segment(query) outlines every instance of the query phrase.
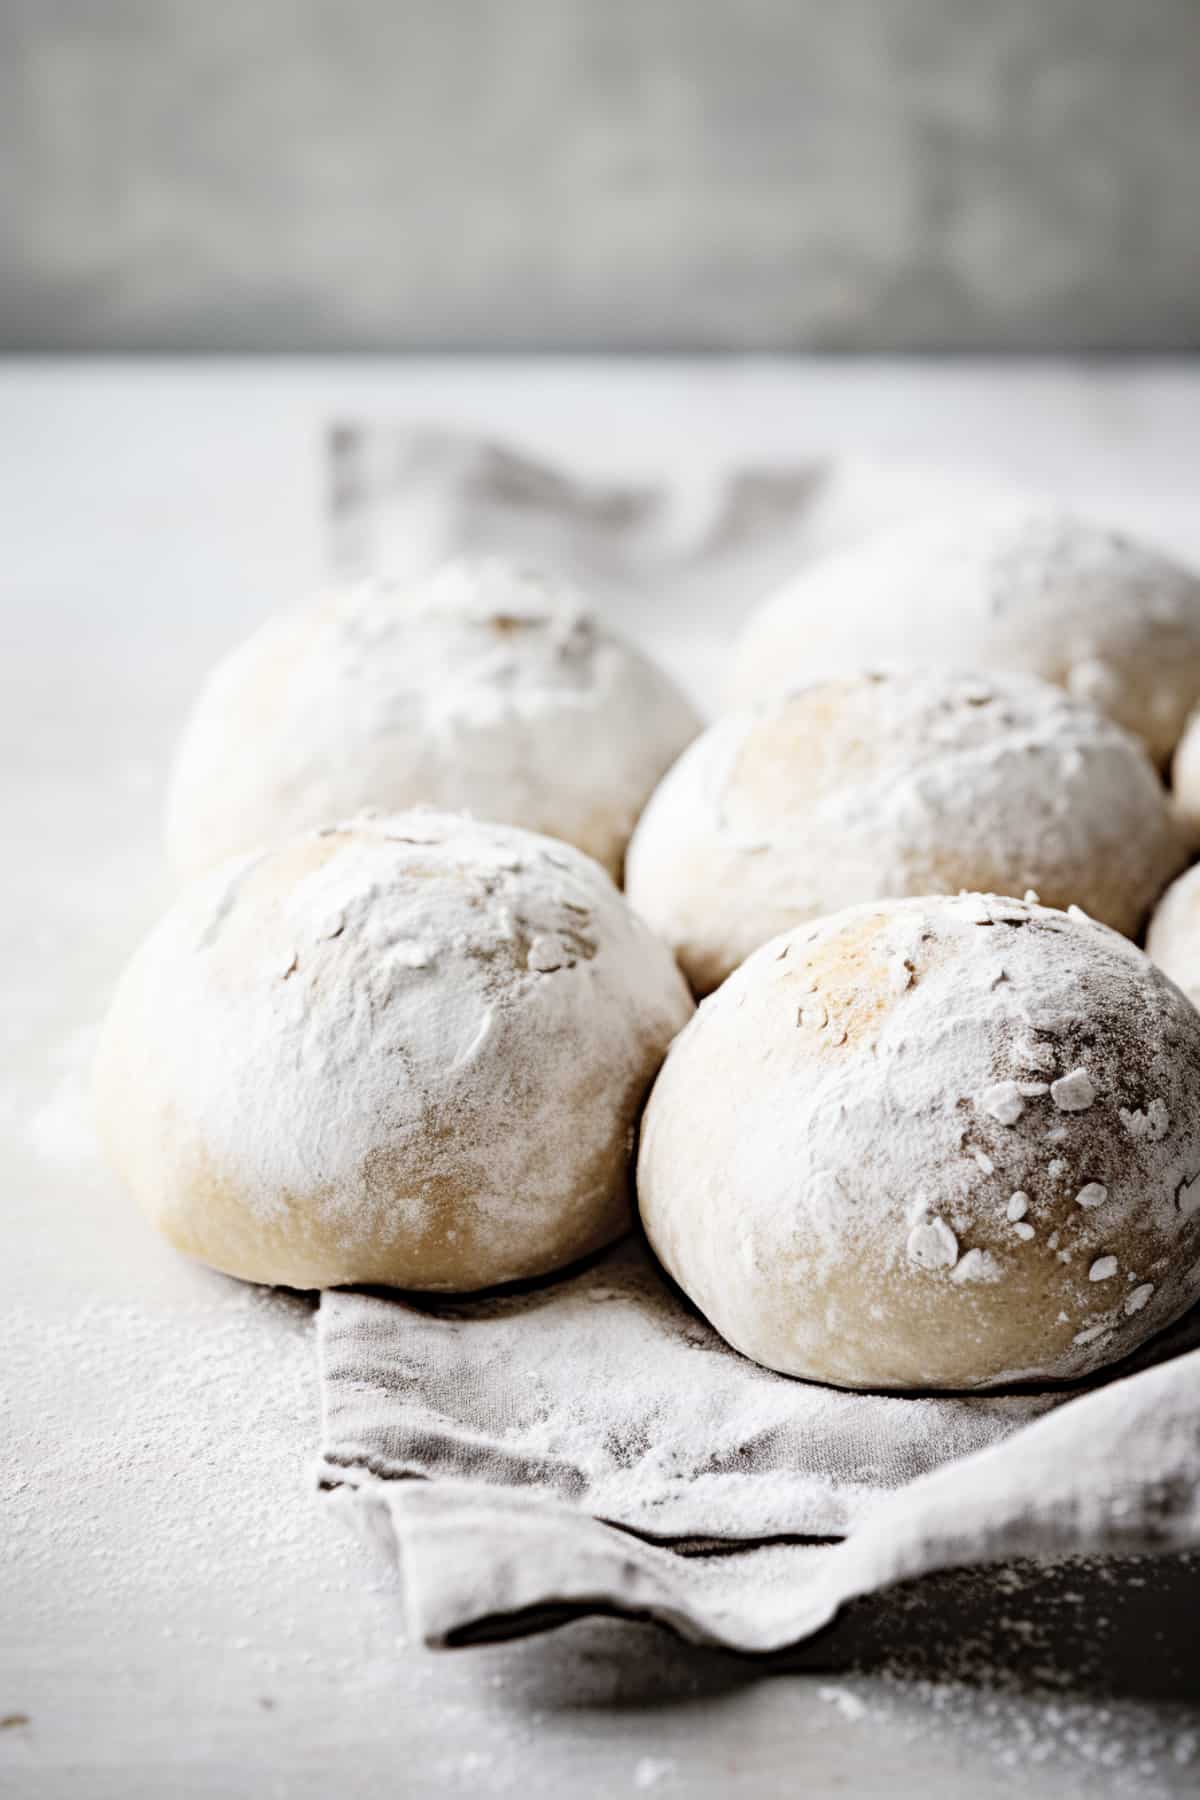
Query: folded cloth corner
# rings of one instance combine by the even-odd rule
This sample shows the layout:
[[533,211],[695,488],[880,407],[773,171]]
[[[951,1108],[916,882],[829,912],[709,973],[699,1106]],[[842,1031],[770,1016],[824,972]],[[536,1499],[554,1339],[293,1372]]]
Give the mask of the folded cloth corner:
[[1107,1385],[996,1395],[874,1396],[777,1376],[740,1356],[665,1282],[640,1240],[623,1243],[565,1279],[479,1299],[423,1300],[348,1291],[323,1294],[318,1319],[323,1417],[320,1480],[386,1516],[415,1635],[441,1646],[525,1633],[591,1611],[654,1618],[692,1639],[757,1654],[794,1644],[826,1624],[847,1599],[931,1570],[1001,1559],[1184,1548],[1200,1543],[1200,1414],[1192,1394],[1200,1367],[1200,1320],[1194,1315],[1127,1365],[1137,1371]]

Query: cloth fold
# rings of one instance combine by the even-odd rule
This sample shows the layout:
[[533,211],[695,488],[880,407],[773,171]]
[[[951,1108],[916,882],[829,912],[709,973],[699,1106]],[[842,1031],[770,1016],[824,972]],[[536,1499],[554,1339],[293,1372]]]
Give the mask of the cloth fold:
[[1123,1377],[1087,1388],[991,1395],[882,1396],[834,1390],[771,1373],[733,1352],[663,1279],[641,1240],[630,1240],[561,1281],[480,1299],[431,1302],[349,1291],[324,1294],[318,1320],[323,1406],[322,1487],[352,1492],[401,1564],[411,1628],[428,1644],[443,1646],[519,1634],[596,1610],[656,1619],[691,1639],[755,1654],[790,1646],[827,1623],[847,1599],[935,1569],[1004,1559],[1194,1547],[1200,1543],[1199,1313],[1132,1358]]

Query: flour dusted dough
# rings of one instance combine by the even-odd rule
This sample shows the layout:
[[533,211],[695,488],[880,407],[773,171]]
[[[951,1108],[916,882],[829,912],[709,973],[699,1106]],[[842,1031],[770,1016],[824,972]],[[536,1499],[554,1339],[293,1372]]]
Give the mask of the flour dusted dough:
[[651,798],[629,848],[625,886],[632,904],[672,946],[697,992],[711,990],[756,947],[789,926],[867,899],[979,888],[1021,895],[1032,888],[1050,906],[1076,905],[1131,936],[1185,857],[1164,790],[1143,747],[1116,725],[1048,684],[1020,674],[979,679],[935,670],[826,681],[717,723],[687,749]]
[[640,1209],[652,1245],[669,1272],[732,1345],[769,1368],[847,1387],[901,1390],[990,1387],[1020,1380],[1076,1378],[1123,1356],[1179,1316],[1200,1294],[1200,1015],[1136,947],[1101,925],[1031,904],[976,895],[863,905],[788,932],[757,951],[702,1007],[672,1048],[646,1108],[638,1170]]
[[1147,954],[1183,991],[1194,1005],[1200,1006],[1200,865],[1196,865],[1183,874],[1170,886],[1152,915],[1146,938]]
[[1026,503],[1007,502],[907,526],[815,563],[758,610],[743,634],[733,688],[739,705],[786,690],[801,681],[873,667],[950,666],[1028,671],[1066,687],[1142,737],[1159,763],[1166,762],[1200,693],[1200,579],[1148,547],[1075,517]]
[[564,584],[496,559],[458,562],[409,587],[367,582],[308,608],[277,615],[215,669],[199,699],[178,750],[168,801],[167,838],[171,861],[182,876],[199,872],[225,857],[358,812],[428,804],[541,831],[578,845],[619,876],[625,844],[652,786],[701,725],[690,704],[655,665],[583,608]]
[[177,902],[125,971],[104,1030],[97,1070],[99,1120],[114,1164],[154,1223],[174,1246],[238,1277],[305,1288],[358,1282],[465,1291],[555,1269],[615,1239],[630,1223],[631,1144],[643,1097],[671,1038],[693,1010],[679,971],[594,862],[569,846],[519,830],[419,811],[326,829],[212,871]]

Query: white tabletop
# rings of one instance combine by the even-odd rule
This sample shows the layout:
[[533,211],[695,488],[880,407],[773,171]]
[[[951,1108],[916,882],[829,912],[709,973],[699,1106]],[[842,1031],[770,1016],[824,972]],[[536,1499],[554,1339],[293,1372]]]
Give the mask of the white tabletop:
[[945,1579],[866,1608],[786,1673],[689,1650],[651,1629],[595,1621],[516,1645],[436,1656],[405,1644],[397,1591],[378,1553],[313,1486],[316,1406],[310,1306],[213,1276],[158,1245],[99,1163],[88,1125],[85,1076],[96,1025],[117,970],[169,893],[157,839],[164,764],[181,712],[210,659],[264,614],[319,581],[327,548],[322,430],[335,417],[435,420],[485,428],[599,473],[802,456],[829,449],[948,462],[1050,487],[1200,559],[1200,367],[837,363],[451,363],[10,364],[0,367],[0,658],[4,865],[0,1313],[0,1793],[115,1796],[503,1793],[1078,1795],[1193,1793],[1200,1778],[1200,1668],[1192,1648],[1200,1572],[1190,1564]]

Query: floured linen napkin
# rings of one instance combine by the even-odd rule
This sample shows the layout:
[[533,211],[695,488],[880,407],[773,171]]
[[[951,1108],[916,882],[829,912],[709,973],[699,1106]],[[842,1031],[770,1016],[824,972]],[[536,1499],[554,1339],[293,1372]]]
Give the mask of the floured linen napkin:
[[345,1291],[323,1294],[318,1319],[323,1407],[322,1486],[354,1495],[401,1563],[411,1626],[429,1644],[444,1645],[518,1633],[594,1610],[654,1617],[693,1639],[758,1653],[792,1644],[826,1623],[845,1600],[927,1570],[1014,1557],[1189,1547],[1200,1543],[1200,1312],[1122,1366],[1136,1372],[1090,1389],[969,1396],[902,1397],[855,1394],[772,1374],[735,1353],[665,1280],[641,1240],[632,1239],[567,1278],[487,1298],[436,1302]]
[[339,578],[381,575],[400,580],[422,573],[452,555],[504,552],[550,565],[576,580],[591,602],[669,666],[703,708],[721,702],[728,645],[749,610],[804,562],[916,515],[997,496],[999,483],[967,472],[839,458],[813,458],[795,465],[716,470],[699,463],[673,471],[671,480],[581,480],[507,445],[430,426],[387,427],[344,423],[329,436],[331,564]]
[[[567,1278],[488,1298],[450,1302],[331,1291],[317,1316],[323,1402],[322,1483],[378,1531],[400,1563],[414,1632],[436,1646],[510,1636],[596,1610],[657,1619],[696,1640],[759,1653],[795,1643],[827,1622],[845,1600],[931,1569],[1022,1556],[1189,1547],[1200,1542],[1200,1317],[1186,1321],[1096,1389],[990,1396],[884,1397],[847,1393],[770,1374],[731,1351],[667,1282],[639,1240],[630,1240]],[[562,566],[708,701],[716,698],[728,640],[750,606],[804,559],[911,514],[979,495],[985,486],[962,477],[828,461],[663,484],[581,483],[505,447],[432,429],[340,427],[332,436],[333,559],[340,574],[412,575],[455,552],[514,551]]]

